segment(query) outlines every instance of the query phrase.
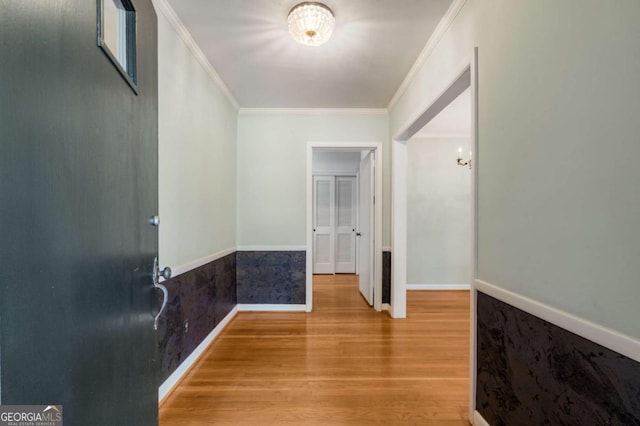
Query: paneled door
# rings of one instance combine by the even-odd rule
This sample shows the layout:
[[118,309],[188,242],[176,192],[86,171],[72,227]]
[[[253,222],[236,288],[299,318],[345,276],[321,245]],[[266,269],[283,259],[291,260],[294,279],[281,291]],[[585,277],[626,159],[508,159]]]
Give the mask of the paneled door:
[[149,219],[158,213],[158,105],[157,20],[151,0],[134,0],[137,49],[131,53],[137,64],[135,91],[96,42],[97,0],[60,0],[52,1],[4,1],[0,3],[0,166],[0,369],[2,405],[61,405],[65,426],[108,426],[119,425],[158,426],[158,389],[157,340],[153,325],[158,295],[153,287],[152,270],[158,251],[158,230]]
[[335,246],[334,242],[335,232],[335,177],[331,176],[314,176],[313,230],[313,257],[313,274],[333,274],[335,271]]
[[335,244],[336,248],[335,273],[356,273],[356,226],[357,214],[357,181],[356,177],[335,177],[336,193],[336,228],[335,232],[336,238]]

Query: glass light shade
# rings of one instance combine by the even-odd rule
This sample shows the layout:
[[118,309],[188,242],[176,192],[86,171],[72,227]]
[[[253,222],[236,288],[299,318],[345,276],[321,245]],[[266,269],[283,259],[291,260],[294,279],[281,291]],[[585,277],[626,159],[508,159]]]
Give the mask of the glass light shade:
[[335,19],[331,10],[325,5],[321,3],[311,2],[305,2],[297,5],[291,10],[288,16],[288,24],[289,32],[296,41],[304,45],[317,46],[324,44],[331,36],[335,23]]

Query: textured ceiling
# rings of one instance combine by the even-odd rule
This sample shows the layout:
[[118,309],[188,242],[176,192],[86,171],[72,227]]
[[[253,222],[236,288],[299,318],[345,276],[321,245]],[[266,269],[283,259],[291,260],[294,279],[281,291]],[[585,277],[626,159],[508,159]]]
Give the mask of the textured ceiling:
[[286,19],[288,12],[299,1],[281,0],[167,0],[242,107],[319,108],[383,108],[387,106],[449,6],[452,0],[329,0],[324,2],[334,11],[337,23],[332,38],[325,44],[316,48],[299,45],[292,40],[288,33]]

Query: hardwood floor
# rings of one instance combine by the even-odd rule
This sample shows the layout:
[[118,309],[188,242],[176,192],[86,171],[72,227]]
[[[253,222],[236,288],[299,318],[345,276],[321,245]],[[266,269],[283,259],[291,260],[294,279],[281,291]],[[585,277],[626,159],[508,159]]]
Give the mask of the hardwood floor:
[[357,277],[348,275],[314,277],[314,313],[239,313],[160,408],[160,426],[223,425],[468,425],[469,351],[469,293],[465,291],[449,292],[409,292],[407,298],[408,319],[394,321],[385,313],[378,313],[368,306],[357,290]]

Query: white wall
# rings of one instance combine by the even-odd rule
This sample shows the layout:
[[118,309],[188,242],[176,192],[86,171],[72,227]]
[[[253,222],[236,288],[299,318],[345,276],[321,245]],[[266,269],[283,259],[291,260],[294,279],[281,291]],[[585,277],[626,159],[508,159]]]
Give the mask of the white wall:
[[456,164],[457,148],[463,147],[463,157],[468,158],[470,139],[450,138],[413,138],[408,142],[407,195],[407,283],[412,284],[469,284],[470,270],[470,225],[471,199],[470,186],[471,172],[468,167],[462,167]]
[[317,151],[313,153],[313,172],[346,172],[357,173],[359,170],[361,159],[361,152],[345,152],[323,151]]
[[161,224],[159,230],[160,260],[162,265],[176,266],[185,264],[235,246],[236,208],[236,161],[237,111],[203,67],[196,59],[162,13],[158,11],[159,110],[159,209]]
[[306,224],[306,142],[384,142],[383,231],[385,245],[390,239],[390,219],[388,118],[386,114],[374,113],[339,112],[280,113],[242,112],[239,117],[238,154],[238,205],[237,242],[239,246],[306,246],[305,228]]
[[479,46],[479,133],[480,153],[479,184],[478,273],[480,279],[637,338],[640,334],[638,324],[640,229],[637,222],[640,215],[640,170],[636,163],[640,155],[640,120],[636,119],[640,108],[640,56],[637,49],[640,38],[640,3],[636,0],[603,1],[599,0],[548,0],[526,1],[498,0],[469,0],[389,115],[392,135],[451,79],[464,58],[470,55],[474,46]]

